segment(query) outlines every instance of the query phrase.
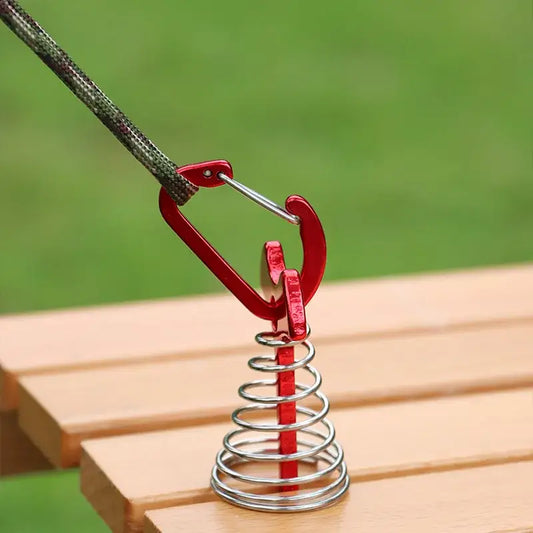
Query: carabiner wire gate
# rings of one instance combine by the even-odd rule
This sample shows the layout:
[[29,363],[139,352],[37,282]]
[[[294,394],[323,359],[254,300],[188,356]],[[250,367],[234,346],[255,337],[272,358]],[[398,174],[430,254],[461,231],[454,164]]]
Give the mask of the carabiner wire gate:
[[278,204],[243,184],[231,178],[220,172],[217,176],[225,183],[262,207],[277,215],[292,224],[297,225],[301,224],[298,216],[292,214]]

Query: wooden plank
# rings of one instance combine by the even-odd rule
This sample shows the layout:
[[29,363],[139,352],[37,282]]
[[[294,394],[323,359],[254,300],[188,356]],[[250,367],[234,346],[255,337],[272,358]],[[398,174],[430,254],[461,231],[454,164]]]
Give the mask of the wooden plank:
[[[531,392],[527,390],[513,391],[340,410],[332,414],[339,440],[343,444],[352,480],[356,482],[483,465],[511,462],[533,458],[533,413]],[[209,473],[222,438],[229,426],[225,424],[213,425],[84,441],[80,477],[82,491],[114,532],[133,532],[141,530],[144,512],[148,510],[211,500],[215,498],[208,487]]]
[[519,463],[468,469],[456,472],[446,472],[363,483],[353,485],[347,498],[334,507],[316,512],[284,515],[274,513],[266,518],[264,514],[240,509],[219,501],[147,512],[144,531],[148,533],[173,533],[177,531],[196,531],[219,533],[249,530],[258,533],[277,533],[283,531],[294,533],[306,533],[310,531],[331,532],[342,532],[447,533],[475,533],[498,530],[533,531],[533,462]]
[[447,533],[451,531],[465,533],[512,528],[516,531],[530,531],[533,526],[533,463],[527,462],[395,479],[354,485],[347,499],[335,507],[312,513],[283,515],[277,514],[269,515],[267,520],[264,514],[251,512],[230,506],[222,502],[213,502],[148,512],[144,533],[166,533],[191,530],[220,533],[247,529],[261,533],[273,533],[278,531],[305,532],[312,530],[325,531],[352,531],[362,532],[389,531],[410,533],[431,531]]
[[[231,295],[201,297],[0,317],[2,348],[0,355],[0,410],[14,409],[17,405],[17,376],[61,370],[138,362],[146,359],[242,352],[251,347],[253,334],[265,324],[250,315]],[[533,314],[533,264],[515,266],[327,284],[320,291],[309,307],[309,316],[314,326],[314,339],[334,339],[405,332],[425,331],[437,328],[531,318]]]
[[[0,375],[4,374],[4,379],[0,379],[0,406],[5,410],[15,408],[18,404],[16,382],[19,375],[119,364],[145,360],[151,357],[166,357],[181,353],[197,353],[208,352],[216,348],[218,343],[221,351],[237,348],[250,340],[255,321],[251,315],[240,309],[239,304],[228,296],[212,295],[157,302],[148,302],[0,317],[0,336],[2,340],[2,350],[0,354]],[[237,324],[244,330],[237,333],[228,326],[227,316],[236,316]],[[212,316],[208,324],[204,318]]]
[[53,468],[50,463],[39,450],[22,431],[18,425],[16,412],[0,412],[0,476],[4,476],[17,474],[29,471],[35,471]]
[[[236,388],[247,379],[258,379],[248,368],[243,354],[193,359],[25,377],[21,379],[20,424],[50,460],[58,467],[70,467],[79,463],[82,439],[225,421],[230,411],[243,403],[236,394]],[[334,343],[320,343],[314,365],[323,373],[326,390],[333,406],[350,406],[528,386],[533,385],[533,321],[450,332]]]

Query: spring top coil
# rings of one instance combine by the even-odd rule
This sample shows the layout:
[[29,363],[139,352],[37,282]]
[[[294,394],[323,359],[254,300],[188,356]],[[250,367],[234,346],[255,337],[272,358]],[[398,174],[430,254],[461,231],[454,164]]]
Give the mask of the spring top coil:
[[[217,454],[211,477],[211,486],[218,495],[233,504],[253,510],[276,512],[290,512],[311,510],[331,505],[348,490],[349,479],[342,449],[335,439],[335,429],[326,416],[329,410],[329,402],[326,396],[319,391],[322,381],[320,373],[309,364],[315,356],[315,347],[308,339],[311,330],[308,325],[304,340],[294,341],[275,333],[265,332],[257,334],[255,339],[258,344],[275,349],[302,346],[306,351],[304,356],[287,365],[277,364],[276,355],[253,356],[248,363],[249,368],[260,372],[278,374],[295,371],[304,371],[312,377],[312,384],[295,383],[296,393],[288,396],[272,395],[261,395],[255,390],[276,385],[277,379],[260,379],[245,383],[238,390],[239,396],[251,403],[235,410],[232,415],[232,420],[238,427],[229,432],[223,439],[223,447]],[[262,420],[264,414],[275,413],[280,404],[310,400],[319,408],[296,405],[299,420],[290,424],[281,424]],[[288,431],[297,431],[297,452],[283,455],[276,446],[279,434]],[[309,471],[296,477],[282,478],[274,470],[281,462],[297,461]],[[286,489],[298,484],[299,490],[287,495],[276,492],[281,488]],[[257,475],[257,471],[266,472],[271,475]]]

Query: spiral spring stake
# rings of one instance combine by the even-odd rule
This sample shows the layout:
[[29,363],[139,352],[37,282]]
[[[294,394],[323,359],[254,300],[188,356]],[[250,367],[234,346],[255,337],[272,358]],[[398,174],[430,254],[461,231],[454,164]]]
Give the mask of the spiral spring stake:
[[[250,403],[235,410],[231,420],[239,427],[230,431],[223,440],[223,447],[217,454],[211,477],[211,486],[216,493],[230,503],[253,510],[276,512],[291,512],[311,510],[332,505],[348,490],[349,482],[343,451],[335,436],[333,424],[326,418],[330,407],[327,397],[319,391],[322,381],[321,375],[310,363],[315,356],[315,347],[309,340],[310,328],[306,321],[297,270],[283,269],[280,280],[287,309],[284,327],[274,323],[273,331],[256,334],[257,344],[276,350],[277,354],[254,356],[247,362],[250,368],[260,372],[273,373],[277,379],[261,379],[245,383],[238,390],[239,396]],[[294,371],[305,371],[312,379],[311,384],[294,382]],[[272,396],[256,394],[254,390],[276,386],[279,394]],[[265,421],[262,415],[276,411],[278,416],[277,422],[270,419]],[[294,349],[300,347],[306,349],[301,359],[294,359]],[[311,406],[295,406],[306,400],[312,400]],[[270,242],[266,247],[282,247],[276,242]],[[307,467],[308,472],[298,474],[300,466]],[[273,471],[279,464],[279,475]],[[282,354],[290,359],[282,362]],[[304,327],[303,336],[298,330]],[[292,490],[292,495],[283,494]]]
[[[315,348],[309,339],[310,329],[306,319],[305,306],[316,291],[324,273],[326,254],[325,236],[317,214],[302,197],[292,196],[287,199],[285,209],[234,180],[231,167],[227,161],[219,160],[181,167],[178,172],[197,187],[213,187],[228,184],[249,198],[288,221],[299,226],[303,247],[304,262],[300,272],[286,268],[282,248],[278,241],[265,243],[262,265],[263,298],[230,266],[185,217],[163,189],[160,195],[160,209],[167,223],[213,272],[226,287],[255,315],[272,322],[272,331],[258,333],[254,339],[260,346],[275,350],[274,354],[253,356],[247,364],[252,370],[273,375],[272,379],[259,379],[245,383],[238,388],[238,395],[248,403],[234,411],[231,418],[236,427],[223,438],[223,447],[216,456],[211,475],[211,486],[215,493],[228,502],[248,509],[272,512],[291,512],[312,510],[332,505],[347,492],[350,482],[342,448],[335,438],[335,426],[326,418],[330,408],[328,398],[319,390],[323,379],[317,369],[310,365],[315,356]],[[307,379],[301,382],[295,380],[296,372],[305,375]],[[277,391],[272,394],[263,391],[273,388]]]

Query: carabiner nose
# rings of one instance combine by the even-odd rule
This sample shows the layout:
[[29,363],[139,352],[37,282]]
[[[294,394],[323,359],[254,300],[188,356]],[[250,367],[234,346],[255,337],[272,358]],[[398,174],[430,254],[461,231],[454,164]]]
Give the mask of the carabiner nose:
[[[162,187],[159,197],[159,205],[162,216],[172,229],[213,273],[243,304],[251,312],[260,318],[271,321],[281,319],[285,313],[284,302],[280,299],[268,302],[240,276],[233,268],[199,232],[183,214],[167,192]],[[299,219],[300,235],[303,248],[303,262],[301,272],[301,286],[305,305],[309,302],[317,290],[324,273],[326,260],[326,245],[324,231],[317,215],[309,203],[302,196],[293,195],[286,199],[285,210]],[[219,172],[232,179],[231,167],[227,161],[219,160],[179,168],[178,172],[190,181],[199,186],[213,187],[225,184],[218,176]]]

